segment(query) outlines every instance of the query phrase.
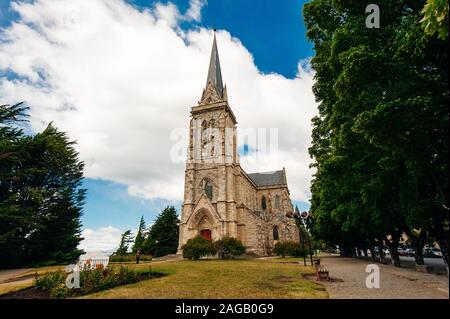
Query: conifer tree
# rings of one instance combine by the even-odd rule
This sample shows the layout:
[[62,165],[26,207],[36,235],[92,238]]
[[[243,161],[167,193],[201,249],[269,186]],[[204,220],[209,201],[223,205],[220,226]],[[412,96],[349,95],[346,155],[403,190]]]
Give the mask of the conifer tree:
[[178,219],[176,209],[172,206],[167,206],[157,218],[156,220],[149,230],[148,236],[144,244],[144,252],[157,257],[166,255],[176,253],[178,245],[178,239],[179,232]]
[[143,216],[141,216],[141,218],[137,234],[135,238],[134,243],[132,248],[132,252],[135,253],[136,253],[138,249],[142,249],[145,240],[146,232],[146,227],[145,222]]
[[131,230],[126,230],[121,236],[121,240],[118,248],[114,253],[114,255],[120,256],[125,255],[127,254],[129,247],[129,245],[132,241]]

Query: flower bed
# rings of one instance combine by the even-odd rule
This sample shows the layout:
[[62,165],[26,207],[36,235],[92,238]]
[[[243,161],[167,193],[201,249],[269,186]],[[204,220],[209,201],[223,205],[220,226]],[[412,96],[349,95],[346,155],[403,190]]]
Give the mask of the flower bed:
[[126,267],[109,266],[105,268],[99,267],[96,269],[89,269],[80,271],[80,288],[68,288],[66,285],[66,279],[69,274],[63,271],[50,272],[35,278],[34,287],[19,291],[8,293],[1,298],[53,298],[60,299],[81,296],[112,288],[117,286],[135,283],[139,281],[164,276],[164,274],[152,272],[150,266],[148,269],[130,270]]

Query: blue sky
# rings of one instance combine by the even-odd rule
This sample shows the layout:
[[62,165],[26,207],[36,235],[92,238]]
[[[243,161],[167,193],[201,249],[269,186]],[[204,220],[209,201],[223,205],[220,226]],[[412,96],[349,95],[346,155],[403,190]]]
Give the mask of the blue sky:
[[[278,1],[254,0],[209,0],[202,9],[201,20],[197,21],[183,21],[178,25],[184,30],[197,30],[201,28],[225,30],[240,41],[253,57],[257,69],[264,74],[279,74],[288,79],[294,79],[298,72],[298,65],[300,61],[309,58],[314,54],[311,43],[306,39],[302,13],[302,8],[305,1],[282,0]],[[131,196],[127,184],[102,178],[85,178],[84,187],[88,189],[88,193],[82,221],[84,229],[98,229],[104,227],[111,226],[121,231],[137,228],[141,214],[149,225],[165,206],[174,205],[178,211],[181,205],[181,200],[158,198],[146,199],[145,197]],[[10,27],[11,23],[19,18],[17,14],[9,9],[10,2],[4,0],[0,0],[0,27],[5,28]],[[156,1],[127,0],[141,10],[145,8],[154,9]],[[190,4],[189,0],[170,1],[176,5],[181,13],[186,12]],[[2,70],[0,64],[0,78],[10,79],[19,76],[10,70]],[[302,210],[308,209],[309,205],[303,200],[293,201]],[[167,0],[157,2],[167,4]],[[241,147],[239,152],[243,153],[244,147]],[[219,42],[219,53],[222,44]],[[288,169],[288,182],[290,174]],[[200,86],[197,91],[202,91]],[[302,147],[307,150],[307,145]]]

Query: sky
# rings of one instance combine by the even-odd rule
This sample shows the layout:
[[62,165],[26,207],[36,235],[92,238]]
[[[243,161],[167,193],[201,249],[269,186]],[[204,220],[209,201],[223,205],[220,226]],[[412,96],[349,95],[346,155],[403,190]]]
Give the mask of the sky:
[[286,168],[292,201],[303,211],[309,208],[311,171],[308,150],[311,140],[311,118],[317,114],[317,106],[311,89],[314,75],[308,63],[314,52],[306,37],[302,14],[303,1],[203,0],[155,1],[129,0],[42,0],[14,1],[0,0],[0,102],[12,104],[23,100],[30,108],[29,131],[40,132],[51,121],[77,143],[76,148],[86,165],[84,186],[88,191],[82,220],[84,241],[79,246],[86,250],[109,250],[116,247],[124,230],[137,228],[142,215],[149,226],[165,206],[174,205],[179,212],[182,202],[184,178],[184,156],[174,160],[173,151],[176,145],[182,149],[187,145],[181,134],[187,133],[190,109],[200,98],[206,79],[213,34],[215,27],[224,82],[227,86],[230,105],[238,120],[238,127],[244,129],[277,128],[278,152],[258,155],[255,159],[248,150],[258,149],[256,145],[239,140],[242,166],[248,173]]

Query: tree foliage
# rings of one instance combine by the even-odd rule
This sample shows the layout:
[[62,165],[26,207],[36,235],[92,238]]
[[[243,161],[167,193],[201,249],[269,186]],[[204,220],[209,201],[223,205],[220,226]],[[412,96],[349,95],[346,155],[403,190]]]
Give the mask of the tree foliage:
[[204,256],[213,255],[217,254],[216,248],[212,242],[200,236],[195,237],[190,239],[182,246],[183,252],[183,257],[189,260],[197,260]]
[[421,24],[424,1],[381,0],[377,2],[380,8],[381,28],[365,28],[365,8],[371,1],[314,0],[304,6],[304,14],[308,37],[314,42],[316,55],[311,61],[316,80],[313,90],[319,105],[319,115],[313,119],[312,145],[310,151],[316,171],[311,188],[312,194],[311,209],[313,216],[312,231],[316,238],[331,244],[339,244],[346,255],[354,255],[355,247],[365,249],[386,243],[396,261],[398,239],[402,233],[425,229],[439,243],[448,264],[448,196],[449,192],[448,147],[448,42],[424,31]]
[[81,240],[80,219],[86,191],[82,187],[84,163],[78,160],[78,154],[74,148],[75,142],[69,140],[66,134],[59,131],[50,123],[44,131],[35,135],[25,135],[19,124],[25,120],[27,108],[21,104],[0,106],[0,268],[40,264],[66,263],[76,260],[82,252],[77,247]]
[[449,4],[448,0],[428,0],[424,7],[422,11],[423,17],[421,21],[422,25],[424,28],[425,32],[431,35],[437,34],[440,39],[448,39],[448,26],[449,22],[448,18],[449,8]]
[[235,257],[235,256],[239,256],[245,253],[245,248],[241,241],[233,237],[225,237],[221,239],[214,242],[213,243],[214,249],[218,254],[218,258],[221,259],[231,259]]
[[295,257],[301,257],[305,256],[305,252],[303,248],[300,244],[300,243],[293,241],[279,241],[281,242],[277,242],[274,246],[274,250],[273,250],[276,255],[284,257],[288,256]]
[[146,228],[144,218],[142,215],[141,218],[137,234],[135,238],[134,243],[132,248],[132,252],[135,253],[136,253],[138,249],[142,249],[142,247],[143,247],[146,235]]
[[131,230],[126,230],[121,236],[121,240],[119,246],[115,252],[114,251],[114,255],[119,256],[121,256],[126,255],[129,249],[129,244],[133,241],[131,233]]
[[144,253],[153,255],[157,257],[166,255],[176,253],[178,246],[179,235],[178,219],[176,209],[172,206],[168,206],[163,211],[156,219],[154,223],[150,228],[148,235],[143,245]]

